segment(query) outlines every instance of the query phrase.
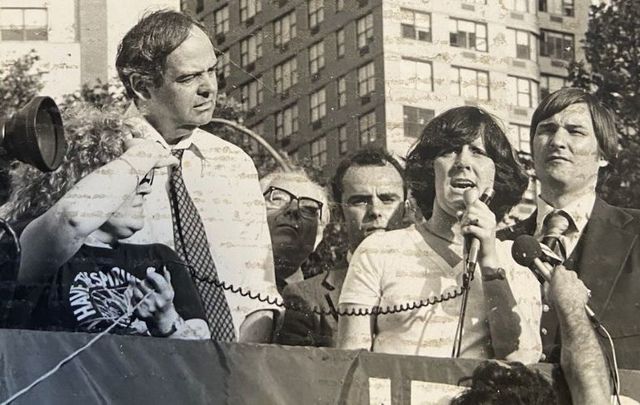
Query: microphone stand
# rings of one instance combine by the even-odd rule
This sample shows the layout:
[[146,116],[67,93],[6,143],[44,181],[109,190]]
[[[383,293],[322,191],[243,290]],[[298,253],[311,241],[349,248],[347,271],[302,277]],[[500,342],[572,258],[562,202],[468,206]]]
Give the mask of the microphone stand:
[[455,337],[454,338],[454,345],[452,351],[452,358],[459,358],[461,350],[462,341],[462,337],[469,293],[470,291],[470,283],[473,278],[476,265],[475,263],[470,264],[468,258],[468,249],[467,247],[468,243],[465,243],[465,250],[467,254],[465,254],[464,268],[462,283],[462,300]]

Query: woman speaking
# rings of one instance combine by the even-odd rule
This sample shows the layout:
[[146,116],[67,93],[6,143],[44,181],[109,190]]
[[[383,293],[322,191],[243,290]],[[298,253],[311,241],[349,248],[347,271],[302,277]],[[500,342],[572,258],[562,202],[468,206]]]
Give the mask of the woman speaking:
[[[354,253],[340,298],[340,312],[361,314],[340,316],[338,347],[348,349],[362,348],[379,352],[440,357],[450,357],[455,343],[462,300],[460,296],[465,270],[465,237],[478,239],[478,269],[470,282],[464,327],[458,351],[461,357],[478,358],[497,358],[531,363],[538,360],[541,348],[537,325],[540,314],[540,286],[527,269],[516,265],[510,257],[510,245],[495,240],[496,218],[501,219],[510,208],[519,202],[528,181],[505,134],[491,115],[475,107],[460,107],[446,111],[428,123],[417,143],[408,154],[406,171],[410,190],[424,219],[405,229],[375,234],[366,239]],[[495,198],[487,205],[477,197],[487,190],[495,190]]]

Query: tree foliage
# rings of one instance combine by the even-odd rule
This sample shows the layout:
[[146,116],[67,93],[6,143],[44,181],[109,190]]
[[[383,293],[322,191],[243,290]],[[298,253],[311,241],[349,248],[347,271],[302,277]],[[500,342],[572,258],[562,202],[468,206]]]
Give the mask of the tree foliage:
[[571,65],[569,77],[574,86],[583,88],[591,91],[617,113],[620,152],[610,171],[608,178],[600,185],[600,192],[609,203],[620,206],[640,208],[640,141],[639,137],[640,125],[640,4],[635,0],[613,0],[606,5],[591,6],[589,24],[584,47],[586,62],[582,61]]
[[124,87],[117,81],[113,83],[102,83],[99,79],[91,85],[84,83],[79,91],[63,96],[63,100],[61,103],[61,109],[69,105],[78,102],[87,102],[96,107],[101,109],[106,107],[115,108],[123,112],[125,111],[128,102],[124,92]]
[[4,62],[0,69],[0,118],[5,119],[11,116],[28,102],[42,90],[43,86],[41,74],[34,66],[39,59],[39,57],[33,49],[29,53],[9,62]]

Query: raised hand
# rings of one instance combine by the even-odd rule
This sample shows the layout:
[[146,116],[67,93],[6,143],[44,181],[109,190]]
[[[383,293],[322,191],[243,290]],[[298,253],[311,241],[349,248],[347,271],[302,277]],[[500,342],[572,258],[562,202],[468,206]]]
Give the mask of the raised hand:
[[162,274],[158,272],[150,266],[146,271],[146,278],[143,280],[133,280],[129,282],[132,289],[132,304],[136,305],[140,304],[136,309],[134,313],[135,315],[146,322],[148,327],[152,334],[165,335],[169,333],[179,318],[174,306],[173,301],[175,294],[172,286],[170,273],[164,267]]

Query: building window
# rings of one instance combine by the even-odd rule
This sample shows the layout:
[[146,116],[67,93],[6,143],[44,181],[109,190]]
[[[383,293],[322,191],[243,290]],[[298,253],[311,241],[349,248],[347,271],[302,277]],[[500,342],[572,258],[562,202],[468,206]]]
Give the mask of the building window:
[[0,40],[5,41],[44,41],[48,39],[48,13],[47,8],[10,8],[0,8]]
[[511,10],[519,12],[523,12],[525,13],[529,11],[529,0],[508,0],[507,5],[507,7]]
[[531,79],[512,76],[508,76],[508,90],[512,96],[512,102],[516,105],[522,107],[533,108],[538,105],[538,101],[539,87],[537,82]]
[[312,28],[318,26],[324,19],[324,0],[309,0],[308,3],[309,27]]
[[541,37],[540,52],[541,56],[545,56],[557,59],[561,59],[567,61],[573,60],[574,56],[574,36],[570,34],[545,30],[541,30]]
[[276,114],[276,141],[278,141],[290,137],[298,132],[298,108],[297,104],[295,104],[281,111]]
[[575,15],[574,6],[574,0],[538,0],[539,7],[539,11],[546,12],[551,14],[572,17]]
[[214,33],[217,35],[224,34],[229,32],[229,10],[228,6],[226,6],[220,9],[219,9],[214,12]]
[[364,47],[374,40],[373,14],[371,12],[365,16],[357,20],[356,26],[357,38],[357,43],[359,49]]
[[537,41],[535,35],[527,31],[515,29],[507,29],[508,37],[508,43],[513,44],[512,51],[512,56],[518,59],[522,59],[535,61],[537,54]]
[[471,69],[459,67],[452,67],[452,77],[454,78],[452,82],[452,92],[467,99],[489,100],[489,73],[485,71]]
[[241,41],[241,66],[244,67],[250,64],[255,62],[258,58],[262,57],[262,33],[260,29],[253,35]]
[[517,143],[516,146],[517,150],[527,153],[531,154],[530,141],[530,127],[525,125],[511,123],[510,125],[512,133],[513,133]]
[[400,78],[402,87],[415,89],[425,91],[433,91],[432,68],[431,62],[409,57],[402,57],[402,62],[399,66],[400,70],[398,73]]
[[343,125],[338,128],[338,150],[340,155],[345,155],[348,151],[348,143],[347,130],[346,125]]
[[544,98],[550,94],[562,88],[567,86],[567,82],[566,78],[558,76],[548,75],[542,74],[540,78],[540,94],[541,98]]
[[344,8],[344,0],[336,0],[336,12],[342,11]]
[[360,145],[363,146],[376,140],[376,120],[375,111],[372,111],[359,117],[358,125],[359,133]]
[[409,38],[424,41],[431,42],[432,38],[431,27],[431,14],[407,9],[401,9],[401,24],[402,36],[405,38]]
[[317,139],[311,143],[311,159],[313,164],[318,167],[324,167],[327,162],[327,143],[326,136],[322,136]]
[[274,22],[274,46],[281,47],[289,43],[290,40],[296,37],[296,15],[294,10]]
[[408,106],[403,106],[404,137],[418,138],[420,137],[425,126],[430,120],[434,118],[435,114],[434,110]]
[[282,93],[290,88],[297,83],[297,61],[296,56],[274,67],[274,72],[275,88],[277,93]]
[[369,63],[365,65],[358,68],[358,96],[363,97],[369,95],[375,91],[375,68],[373,62],[369,62]]
[[325,64],[324,53],[324,41],[319,42],[314,44],[309,48],[309,65],[310,73],[313,75],[319,72],[323,68]]
[[241,100],[244,111],[248,111],[253,109],[257,107],[262,104],[263,100],[263,88],[261,80],[257,79],[252,81],[245,85],[241,89]]
[[228,50],[218,56],[216,67],[216,72],[219,80],[224,79],[230,76],[231,70],[230,60],[229,56],[229,52]]
[[482,23],[478,23],[471,21],[451,18],[450,45],[456,47],[471,49],[478,51],[486,52],[488,50],[487,43],[487,25]]
[[337,57],[339,58],[343,57],[345,54],[345,34],[344,29],[339,29],[336,33],[336,37]]
[[338,108],[342,108],[342,107],[346,106],[347,102],[346,81],[346,78],[347,77],[343,76],[337,79],[337,100]]
[[262,0],[240,0],[240,22],[244,22],[253,17],[258,13],[262,11]]
[[325,89],[324,88],[312,93],[310,97],[310,104],[311,122],[315,122],[323,118],[326,114],[326,96]]

